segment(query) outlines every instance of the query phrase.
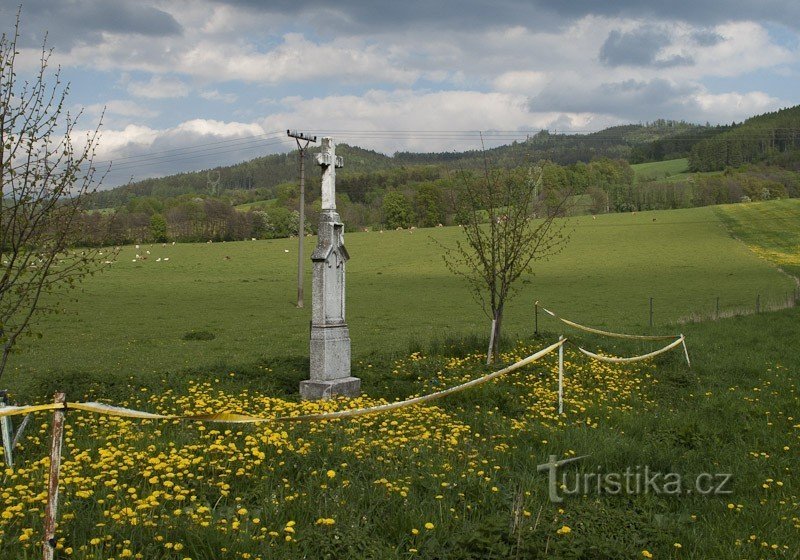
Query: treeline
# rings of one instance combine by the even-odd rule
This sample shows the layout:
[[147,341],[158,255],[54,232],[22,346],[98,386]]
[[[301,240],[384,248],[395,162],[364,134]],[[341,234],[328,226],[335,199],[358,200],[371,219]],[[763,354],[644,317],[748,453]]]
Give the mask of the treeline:
[[[539,202],[555,208],[565,196],[569,201],[559,210],[563,214],[606,213],[680,208],[800,196],[800,174],[778,166],[750,165],[712,175],[695,175],[682,182],[654,181],[636,183],[634,170],[626,161],[601,158],[590,162],[562,165],[547,161],[510,171],[533,181]],[[254,191],[243,190],[231,191],[222,197],[187,195],[164,199],[153,196],[134,198],[117,211],[95,211],[86,213],[82,220],[83,243],[99,245],[173,241],[189,242],[279,238],[298,234],[300,196],[297,184],[286,182],[269,191],[275,198],[254,203],[245,209],[237,209]],[[348,231],[439,226],[459,223],[457,198],[464,181],[475,177],[475,172],[468,170],[449,172],[437,166],[412,166],[352,175],[338,182],[337,208]],[[320,205],[317,185],[308,187],[305,203],[306,233],[315,233]]]
[[728,167],[738,167],[744,164],[766,161],[786,166],[796,165],[800,160],[800,106],[754,117],[746,121],[741,125],[721,134],[698,143],[692,148],[689,160],[689,166],[692,171],[721,171]]
[[[231,191],[222,197],[185,195],[165,199],[154,196],[134,197],[116,211],[92,211],[85,214],[81,223],[83,242],[89,245],[98,245],[177,241],[187,242],[277,238],[296,235],[299,222],[299,190],[297,184],[286,182],[269,191],[275,196],[268,201],[257,203],[245,210],[237,210],[234,204],[242,204],[251,191]],[[337,207],[348,230],[419,227],[457,224],[456,203],[460,184],[475,172],[468,170],[449,172],[436,166],[412,166],[351,175],[339,181],[337,187]],[[577,197],[588,195],[592,201],[592,212],[625,211],[633,184],[634,172],[624,160],[600,159],[587,164],[580,163],[566,166],[547,161],[520,170],[535,178],[539,200],[555,204],[568,193]],[[305,203],[307,233],[314,233],[321,204],[312,178]]]
[[631,193],[630,206],[637,210],[653,210],[686,208],[719,204],[737,203],[767,200],[790,197],[800,197],[800,174],[780,167],[761,165],[751,165],[735,169],[729,168],[724,173],[705,176],[701,175],[693,176],[690,180],[677,182],[653,181],[638,185]]
[[629,160],[632,164],[676,159],[686,157],[691,154],[694,147],[703,141],[714,137],[733,129],[736,125],[701,126],[684,124],[672,135],[637,145],[632,148]]
[[277,206],[268,212],[257,210],[244,212],[238,211],[227,202],[211,198],[193,198],[163,209],[153,205],[143,205],[136,212],[124,208],[115,212],[85,212],[80,219],[80,243],[91,246],[119,245],[135,243],[176,241],[180,242],[227,241],[287,237],[297,234],[299,222],[299,211]]

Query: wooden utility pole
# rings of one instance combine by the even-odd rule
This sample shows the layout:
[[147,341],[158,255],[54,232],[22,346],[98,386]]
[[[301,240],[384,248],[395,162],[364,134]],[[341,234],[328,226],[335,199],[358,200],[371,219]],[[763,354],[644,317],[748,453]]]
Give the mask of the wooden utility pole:
[[299,241],[298,256],[298,275],[297,298],[297,308],[304,308],[303,282],[304,260],[305,211],[305,194],[304,177],[305,167],[304,165],[305,153],[309,143],[316,143],[317,139],[316,136],[310,136],[298,131],[287,130],[287,135],[295,139],[298,147],[299,161],[300,188],[299,201],[299,218],[298,237]]

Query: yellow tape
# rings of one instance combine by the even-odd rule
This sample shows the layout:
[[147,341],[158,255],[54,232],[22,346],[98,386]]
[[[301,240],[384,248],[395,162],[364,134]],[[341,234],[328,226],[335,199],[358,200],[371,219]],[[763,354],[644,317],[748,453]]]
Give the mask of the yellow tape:
[[54,403],[50,404],[25,406],[8,406],[0,408],[0,417],[19,415],[28,414],[28,413],[66,408],[64,404],[59,404]]
[[95,402],[52,404],[0,408],[0,417],[27,414],[33,412],[61,409],[93,412],[109,416],[144,419],[182,420],[231,423],[286,422],[317,420],[327,420],[360,416],[412,406],[444,397],[484,383],[520,368],[537,360],[563,345],[567,339],[563,339],[505,368],[470,381],[435,393],[383,405],[359,409],[349,409],[335,412],[267,418],[227,412],[193,415],[168,415],[152,413]]
[[596,354],[579,347],[578,350],[584,354],[594,359],[605,362],[614,363],[627,363],[639,361],[651,358],[655,356],[668,351],[684,343],[684,336],[680,335],[678,339],[661,349],[643,355],[631,357],[618,357],[604,356]]
[[541,306],[538,306],[545,312],[553,317],[570,326],[584,331],[605,336],[627,339],[650,340],[661,340],[674,339],[680,335],[635,335],[611,332],[585,326],[563,318],[551,311]]

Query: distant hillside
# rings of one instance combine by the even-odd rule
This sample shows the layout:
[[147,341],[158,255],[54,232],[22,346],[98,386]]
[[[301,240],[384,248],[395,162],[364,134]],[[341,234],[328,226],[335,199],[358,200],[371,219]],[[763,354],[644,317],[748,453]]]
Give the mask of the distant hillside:
[[[178,174],[160,178],[147,179],[123,186],[95,193],[91,197],[90,208],[114,208],[123,206],[133,199],[141,197],[154,197],[160,199],[176,197],[187,194],[206,195],[218,195],[226,191],[239,190],[262,191],[265,199],[274,196],[276,186],[282,183],[297,181],[298,172],[297,151],[287,153],[269,155],[238,164],[207,169],[201,171]],[[348,173],[362,173],[385,169],[393,165],[392,158],[371,150],[339,144],[336,151],[346,158]],[[316,166],[310,164],[307,168],[311,181],[316,173]],[[311,148],[309,160],[320,149]]]
[[[652,123],[620,126],[589,134],[558,134],[542,131],[522,141],[481,151],[427,153],[397,152],[391,157],[374,151],[344,144],[337,145],[337,150],[348,163],[340,173],[341,191],[356,200],[363,200],[370,186],[395,186],[403,180],[430,180],[444,176],[449,170],[478,168],[483,165],[485,156],[494,165],[511,168],[537,161],[550,161],[563,165],[590,161],[603,157],[641,162],[688,156],[692,143],[725,130],[718,127],[709,127],[674,121],[658,120]],[[225,192],[244,191],[251,193],[246,197],[237,199],[239,203],[276,197],[276,186],[297,180],[297,151],[291,153],[270,155],[234,165],[146,180],[97,193],[91,197],[91,208],[118,208],[137,198],[148,197],[163,199],[184,195],[217,196]],[[309,165],[307,174],[310,187],[318,182],[318,171],[315,165]],[[313,156],[319,149],[312,147],[308,152]]]
[[764,161],[800,170],[800,105],[794,107],[753,117],[733,129],[698,143],[692,148],[689,160],[690,170],[695,171],[716,171],[731,167],[738,167],[744,164]]

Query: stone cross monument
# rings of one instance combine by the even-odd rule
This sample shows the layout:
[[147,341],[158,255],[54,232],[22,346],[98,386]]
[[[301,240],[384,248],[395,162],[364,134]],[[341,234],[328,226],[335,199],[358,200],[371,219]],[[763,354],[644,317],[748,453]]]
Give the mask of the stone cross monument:
[[335,197],[335,170],[343,166],[342,158],[335,155],[335,145],[332,138],[326,136],[322,141],[321,153],[317,155],[317,162],[322,168],[322,206],[318,231],[318,243],[311,257],[313,264],[312,297],[312,320],[310,342],[310,379],[300,382],[300,392],[303,399],[312,400],[337,396],[357,396],[360,391],[360,379],[350,375],[351,359],[349,330],[345,321],[345,268],[349,255],[344,245],[344,227],[336,210]]

